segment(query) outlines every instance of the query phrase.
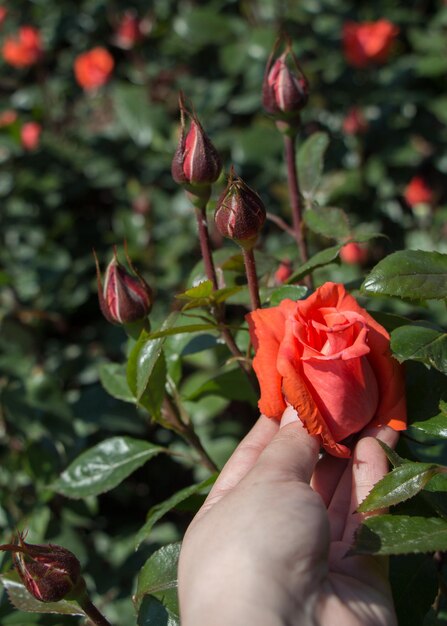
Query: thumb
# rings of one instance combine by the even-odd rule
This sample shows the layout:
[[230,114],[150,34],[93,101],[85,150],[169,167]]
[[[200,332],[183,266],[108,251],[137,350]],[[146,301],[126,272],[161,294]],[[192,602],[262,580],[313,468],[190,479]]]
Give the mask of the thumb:
[[269,478],[290,479],[309,483],[311,477],[318,458],[319,450],[319,443],[317,438],[309,435],[299,419],[297,413],[292,407],[288,407],[284,413],[281,422],[280,429],[263,451],[256,464],[258,469],[269,473]]

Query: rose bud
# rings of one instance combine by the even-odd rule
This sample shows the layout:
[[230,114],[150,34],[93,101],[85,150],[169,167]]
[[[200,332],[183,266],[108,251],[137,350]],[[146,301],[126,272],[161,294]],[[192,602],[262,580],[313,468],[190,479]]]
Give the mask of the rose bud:
[[84,583],[81,573],[80,562],[73,553],[61,546],[51,544],[45,545],[35,545],[24,542],[24,534],[18,533],[17,543],[0,545],[0,550],[12,552],[14,565],[28,592],[41,602],[57,602],[77,591],[81,592],[84,588]]
[[287,406],[291,405],[296,410],[301,421],[310,434],[317,437],[325,450],[336,457],[348,458],[352,452],[342,441],[366,427],[388,426],[397,431],[404,430],[406,426],[405,386],[402,366],[391,355],[389,333],[339,284],[328,282],[321,286],[309,298],[296,302],[285,298],[277,307],[255,310],[247,315],[251,340],[256,352],[252,365],[259,380],[261,393],[259,407],[263,414],[279,421]]
[[263,202],[256,192],[246,185],[242,179],[235,175],[232,167],[227,186],[217,202],[217,207],[215,213],[215,220],[216,226],[221,235],[231,239],[245,249],[250,249],[254,246],[259,233],[266,219],[266,211]]
[[383,19],[373,22],[365,22],[361,23],[351,22],[344,24],[342,33],[344,54],[348,63],[354,67],[363,68],[373,64],[382,64],[387,61],[394,41],[399,32],[399,28],[388,20]]
[[8,9],[5,7],[0,7],[0,29],[7,17],[8,13]]
[[129,324],[146,318],[152,307],[153,298],[151,289],[132,264],[127,255],[127,260],[134,275],[129,274],[118,261],[115,248],[113,258],[106,269],[104,281],[104,287],[102,284],[98,260],[95,254],[97,276],[99,304],[104,317],[110,322],[116,324]]
[[17,112],[11,109],[3,110],[0,114],[0,128],[6,127],[11,125],[12,124],[17,120],[18,116]]
[[[192,187],[192,191],[198,186],[205,186],[208,191],[211,183],[215,182],[219,176],[222,168],[221,160],[217,151],[204,131],[196,115],[188,111],[184,104],[182,96],[180,96],[179,102],[181,121],[181,130],[179,142],[173,158],[171,169],[172,176],[175,182]],[[186,133],[185,115],[190,119],[190,128]]]
[[265,110],[280,120],[288,120],[291,118],[298,117],[301,110],[306,104],[308,100],[308,82],[291,47],[291,43],[287,42],[286,50],[274,62],[274,57],[279,43],[278,41],[267,63],[264,76],[262,94],[262,101]]

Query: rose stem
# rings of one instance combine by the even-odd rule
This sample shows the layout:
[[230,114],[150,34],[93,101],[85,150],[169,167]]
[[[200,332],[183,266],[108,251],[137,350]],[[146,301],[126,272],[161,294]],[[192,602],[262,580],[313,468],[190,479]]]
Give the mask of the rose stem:
[[96,626],[112,626],[110,622],[102,615],[86,594],[85,594],[77,601],[86,614],[92,623]]
[[253,310],[257,309],[261,307],[255,261],[253,249],[243,249],[243,255],[251,302],[251,309]]
[[218,472],[219,470],[204,448],[199,438],[195,432],[191,423],[186,424],[179,416],[177,408],[174,404],[169,396],[165,396],[162,409],[166,420],[175,432],[183,438],[186,442],[190,444],[200,457],[201,464],[212,473]]
[[205,270],[207,277],[212,283],[214,291],[218,289],[217,277],[211,251],[210,239],[207,225],[206,210],[206,206],[195,207],[195,211],[202,257],[204,262]]
[[[299,250],[302,262],[306,263],[308,259],[308,255],[307,246],[303,232],[302,211],[301,201],[295,155],[296,135],[291,136],[288,134],[284,134],[285,156],[287,168],[289,195],[291,204],[292,212],[293,225],[295,237]],[[312,280],[310,275],[305,278],[306,285],[310,288],[312,287]]]
[[[211,251],[211,247],[206,215],[206,203],[198,201],[195,205],[195,211],[202,257],[204,262],[205,271],[208,278],[212,283],[214,291],[218,289],[217,277]],[[219,322],[221,334],[229,350],[236,359],[241,369],[245,372],[256,392],[258,392],[258,386],[249,366],[245,361],[245,357],[239,349],[230,330],[226,326],[224,320],[224,312],[222,306],[217,306],[215,312],[217,321]]]

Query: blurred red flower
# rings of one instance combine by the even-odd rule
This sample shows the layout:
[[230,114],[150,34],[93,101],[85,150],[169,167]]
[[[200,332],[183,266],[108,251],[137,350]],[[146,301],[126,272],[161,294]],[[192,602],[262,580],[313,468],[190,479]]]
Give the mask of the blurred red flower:
[[74,67],[74,71],[77,82],[84,90],[89,91],[96,89],[107,83],[111,76],[114,66],[114,60],[110,53],[103,47],[98,47],[79,55],[75,60]]
[[132,48],[142,39],[143,35],[141,28],[141,23],[134,11],[129,10],[124,13],[116,29],[116,30],[113,42],[117,47],[127,50]]
[[387,61],[392,44],[399,31],[398,27],[386,19],[382,19],[375,22],[365,22],[361,23],[351,22],[347,22],[343,27],[343,46],[345,57],[349,64],[359,68],[364,68],[373,63],[383,63]]
[[404,197],[407,203],[412,206],[423,203],[431,203],[433,199],[433,192],[426,181],[422,176],[414,176],[404,190]]
[[12,124],[16,121],[18,116],[16,112],[12,109],[8,109],[3,111],[0,114],[0,128],[8,126]]
[[368,128],[368,122],[364,115],[362,110],[357,107],[352,107],[348,112],[343,121],[343,130],[346,134],[350,135],[354,135],[361,134],[366,132]]
[[0,27],[2,26],[7,16],[8,12],[7,8],[5,7],[0,7]]
[[23,148],[27,151],[32,151],[38,148],[42,129],[41,125],[39,123],[31,121],[23,124],[21,131],[21,143]]
[[350,265],[360,264],[361,265],[367,261],[368,255],[368,251],[367,246],[354,242],[349,242],[343,246],[340,250],[340,257],[343,262]]
[[292,267],[292,262],[288,259],[284,259],[280,264],[275,272],[274,277],[274,281],[276,285],[281,285],[285,283],[289,279],[293,272]]
[[12,66],[21,68],[30,66],[36,63],[42,55],[43,51],[41,39],[39,31],[35,28],[30,26],[22,26],[16,34],[6,38],[2,48],[2,54],[5,61]]

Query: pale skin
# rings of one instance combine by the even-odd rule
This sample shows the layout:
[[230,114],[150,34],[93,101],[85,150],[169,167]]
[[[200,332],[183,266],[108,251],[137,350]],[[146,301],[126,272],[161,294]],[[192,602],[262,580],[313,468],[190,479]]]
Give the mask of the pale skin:
[[356,509],[372,487],[388,470],[386,457],[374,436],[392,446],[396,444],[398,434],[386,427],[364,432],[356,445],[352,460],[348,461],[327,456],[319,460],[319,446],[317,440],[306,432],[291,408],[284,414],[281,424],[262,416],[228,461],[207,499],[187,531],[182,548],[179,567],[179,591],[182,626],[393,626],[397,624],[388,580],[387,563],[383,557],[365,556],[345,557],[361,519]]

